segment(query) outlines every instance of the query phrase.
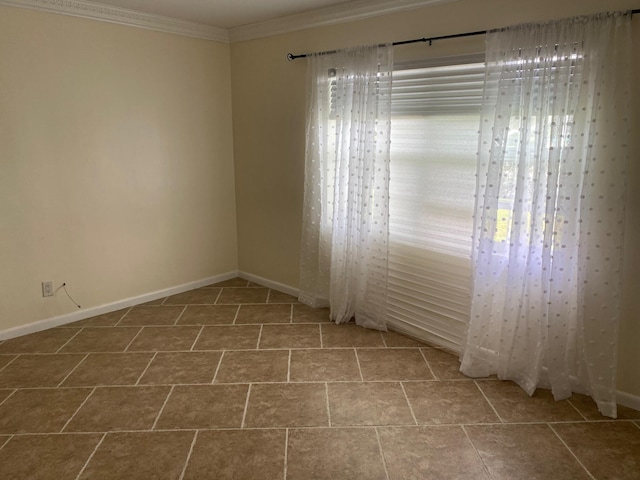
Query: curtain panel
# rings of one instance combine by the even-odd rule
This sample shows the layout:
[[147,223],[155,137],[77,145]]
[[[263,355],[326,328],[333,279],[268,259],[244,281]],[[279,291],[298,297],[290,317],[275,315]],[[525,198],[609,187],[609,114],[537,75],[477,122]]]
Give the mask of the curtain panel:
[[511,27],[488,34],[483,111],[481,122],[472,262],[473,266],[473,291],[470,323],[463,351],[461,372],[475,378],[496,373],[499,378],[513,380],[532,395],[537,386],[550,387],[556,400],[569,397],[573,391],[591,394],[603,414],[615,417],[616,350],[621,289],[621,270],[629,121],[630,14],[616,13]]
[[349,322],[353,317],[358,325],[386,331],[386,303],[388,247],[390,124],[393,46],[353,47],[333,54],[315,54],[308,57],[308,83],[310,87],[307,110],[305,176],[299,301],[315,307],[330,306],[330,318],[338,323]]

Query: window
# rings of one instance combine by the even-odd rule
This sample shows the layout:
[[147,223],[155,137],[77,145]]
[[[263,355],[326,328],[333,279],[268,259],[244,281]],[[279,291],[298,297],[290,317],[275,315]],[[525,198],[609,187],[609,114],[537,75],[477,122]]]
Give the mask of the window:
[[389,325],[401,331],[457,351],[460,347],[469,317],[471,265],[470,261],[478,140],[484,73],[484,56],[475,55],[428,62],[395,64],[393,76],[391,146],[389,250]]

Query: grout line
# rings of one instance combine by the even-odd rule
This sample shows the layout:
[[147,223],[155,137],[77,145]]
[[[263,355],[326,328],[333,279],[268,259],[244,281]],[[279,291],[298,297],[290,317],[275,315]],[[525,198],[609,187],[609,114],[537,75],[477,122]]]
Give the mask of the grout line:
[[84,327],[82,327],[73,335],[60,347],[53,353],[61,353],[61,350],[70,342],[77,336],[78,336],[80,332],[84,330]]
[[[506,423],[502,417],[499,414],[497,410],[494,406],[493,404],[479,385],[477,381],[473,380],[474,383],[496,415],[498,419],[499,419],[501,423]],[[513,422],[508,422],[511,423]]]
[[360,377],[360,381],[363,382],[364,382],[364,380],[363,376],[359,359],[357,352],[357,350],[355,347],[351,349],[355,352],[354,353],[356,360]]
[[199,331],[190,348],[189,351],[194,351],[194,348],[202,333],[204,331],[205,325],[201,325]]
[[196,443],[199,432],[200,431],[196,430],[188,453],[181,473],[179,477],[179,480],[183,480],[193,451],[194,447]]
[[[290,319],[289,323],[293,324],[294,323],[293,320],[294,306],[293,302],[290,306]],[[321,346],[322,344],[322,339],[321,341]]]
[[87,459],[83,466],[79,472],[75,480],[79,480],[88,465],[103,442],[107,435],[107,434],[105,431],[91,454]]
[[159,352],[160,351],[155,351],[157,352],[154,352],[147,365],[142,372],[138,378],[134,385],[138,387],[139,383],[145,374],[148,370],[150,366],[155,359]]
[[18,360],[16,359],[22,355],[23,354],[15,354],[14,358],[10,360],[7,364],[0,368],[0,372],[1,372],[7,367],[15,361]]
[[231,324],[232,325],[236,325],[237,323],[236,324],[239,314],[240,310],[242,305],[240,303],[237,307],[236,312],[234,316],[234,318]]
[[166,397],[164,402],[158,413],[150,430],[153,431],[156,427],[159,420],[163,412],[166,405],[167,405],[168,401],[174,390],[176,385],[172,385],[169,392]]
[[410,401],[406,392],[403,382],[399,382],[404,395],[406,401],[408,405],[413,419],[415,423],[415,425],[419,425]]
[[589,421],[583,413],[572,403],[570,399],[567,399],[567,401],[578,413],[584,420],[585,421]]
[[224,287],[220,287],[220,289],[217,296],[216,297],[215,301],[214,299],[214,304],[218,304],[218,301],[221,296],[222,293],[224,289]]
[[14,388],[12,392],[5,398],[1,401],[0,402],[0,406],[2,406],[9,398],[13,396],[18,389],[16,388]]
[[265,301],[265,304],[269,304],[270,295],[271,293],[271,289],[269,288],[267,293],[267,297]]
[[559,434],[553,427],[551,424],[547,423],[547,425],[561,442],[587,474],[592,480],[596,480],[596,479],[587,468],[573,451]]
[[245,403],[241,425],[241,429],[244,429],[245,427],[246,414],[247,414],[248,407],[250,395],[251,394],[252,384],[250,383],[247,391],[247,395]]
[[138,328],[140,329],[139,330],[129,343],[127,345],[123,351],[123,353],[128,351],[128,349],[133,343],[143,330],[145,328],[142,326]]
[[164,306],[169,297],[169,296],[163,298],[159,305],[162,306]]
[[493,479],[494,477],[488,467],[485,463],[477,448],[473,442],[467,430],[464,425],[459,425],[463,431],[469,443],[473,449],[477,457],[480,461],[482,466],[488,477],[488,478]]
[[258,338],[255,350],[259,349],[259,347],[263,330],[263,324],[261,324],[260,327]]
[[288,359],[288,364],[287,379],[287,383],[290,383],[291,365],[292,350],[290,349],[289,348]]
[[[320,347],[321,349],[325,348],[324,346],[323,337],[323,333],[322,324],[320,323],[318,323],[318,325],[320,333]],[[293,305],[292,306],[293,308]]]
[[288,448],[289,432],[289,428],[285,428],[285,442],[284,459],[283,478],[286,480],[287,476],[288,458]]
[[222,351],[213,377],[210,383],[213,384],[214,384],[215,381],[221,365],[225,352],[226,351]]
[[97,387],[93,387],[91,391],[83,401],[78,407],[71,417],[67,420],[62,428],[61,428],[59,433],[63,433],[64,432],[66,428],[76,415],[94,393],[96,391]]
[[132,306],[128,308],[127,307],[126,311],[118,320],[113,326],[113,327],[118,326],[120,326],[120,324],[125,317],[129,314],[134,307],[135,306]]
[[178,323],[181,318],[185,312],[188,306],[189,305],[185,305],[183,309],[178,316],[174,322],[173,326],[178,326]]
[[59,382],[57,386],[58,388],[62,386],[62,385],[73,372],[87,359],[90,354],[91,353],[86,353],[85,355],[67,375]]
[[13,435],[9,435],[5,441],[0,444],[0,450],[15,436]]
[[389,347],[383,334],[382,337],[383,344],[385,348],[389,348]]
[[386,480],[389,480],[390,478],[385,457],[380,438],[379,434],[378,427],[374,427],[375,432],[378,445],[379,451],[382,461],[386,477]]
[[426,363],[428,367],[430,372],[432,375],[434,380],[439,380],[437,381],[443,380],[436,375],[424,353],[422,348],[418,348],[419,351],[422,357]]
[[329,427],[332,427],[331,413],[329,399],[328,382],[324,382],[325,384],[325,392],[326,402],[328,421]]

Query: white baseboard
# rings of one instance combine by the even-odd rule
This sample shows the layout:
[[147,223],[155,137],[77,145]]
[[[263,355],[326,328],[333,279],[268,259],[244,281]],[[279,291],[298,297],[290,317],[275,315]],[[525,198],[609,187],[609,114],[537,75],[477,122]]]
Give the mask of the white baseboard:
[[153,292],[85,309],[71,313],[45,319],[8,329],[0,332],[0,341],[40,331],[92,317],[130,307],[139,304],[155,300],[226,280],[237,277],[239,272],[233,271],[222,274]]
[[288,285],[277,282],[245,272],[239,270],[238,276],[242,278],[250,281],[279,291],[293,296],[298,297],[299,289],[293,287]]
[[618,404],[627,407],[640,411],[640,396],[635,395],[625,392],[617,391],[616,399]]

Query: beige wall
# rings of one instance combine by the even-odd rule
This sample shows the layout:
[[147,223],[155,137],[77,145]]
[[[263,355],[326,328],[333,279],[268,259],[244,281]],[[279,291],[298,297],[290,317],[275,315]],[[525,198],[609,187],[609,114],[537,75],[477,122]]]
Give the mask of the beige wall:
[[[298,284],[298,263],[301,220],[305,126],[305,60],[287,62],[284,57],[288,52],[299,53],[324,50],[360,44],[378,43],[488,29],[527,21],[542,20],[601,11],[640,7],[639,0],[538,0],[463,0],[456,2],[360,21],[313,29],[233,44],[231,50],[234,114],[233,118],[234,136],[239,263],[240,270],[293,286]],[[619,389],[640,396],[640,249],[640,202],[638,188],[629,188],[633,197],[630,201],[625,272],[626,285],[620,340]],[[443,41],[429,46],[397,47],[396,56],[432,55],[436,56],[484,50],[483,37]],[[640,99],[637,92],[633,102],[637,131],[640,124]],[[640,184],[640,167],[635,161],[630,181],[632,186]],[[635,44],[640,44],[640,19],[634,19]],[[640,48],[635,48],[635,62],[640,64]],[[640,72],[636,72],[635,83],[640,83]]]
[[41,298],[40,281],[67,282],[70,293],[85,308],[106,304],[237,270],[229,45],[83,19],[0,6],[0,331],[77,310],[61,291],[53,298]]

